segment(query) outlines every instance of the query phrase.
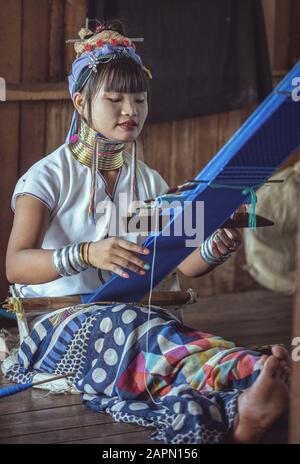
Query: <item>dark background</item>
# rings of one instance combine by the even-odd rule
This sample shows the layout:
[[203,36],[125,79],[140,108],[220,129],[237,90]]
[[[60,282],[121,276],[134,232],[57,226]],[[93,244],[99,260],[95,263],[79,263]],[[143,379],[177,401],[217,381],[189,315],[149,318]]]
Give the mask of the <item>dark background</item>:
[[[272,87],[271,75],[262,5],[260,0],[153,0],[149,1],[133,0],[89,0],[89,18],[103,20],[118,18],[125,20],[130,26],[127,30],[128,37],[144,37],[144,43],[137,43],[137,52],[141,55],[143,64],[151,69],[153,76],[151,83],[152,100],[149,122],[157,122],[189,118],[238,108],[264,99]],[[96,23],[90,23],[91,28]]]

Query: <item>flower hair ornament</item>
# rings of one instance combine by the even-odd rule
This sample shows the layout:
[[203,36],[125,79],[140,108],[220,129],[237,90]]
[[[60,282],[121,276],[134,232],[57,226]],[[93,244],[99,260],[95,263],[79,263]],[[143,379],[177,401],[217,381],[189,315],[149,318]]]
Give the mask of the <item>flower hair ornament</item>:
[[116,31],[109,29],[103,25],[98,25],[95,32],[94,32],[87,28],[82,28],[78,34],[81,39],[67,40],[66,43],[74,43],[74,48],[76,52],[76,59],[73,64],[72,68],[71,79],[76,80],[76,73],[73,75],[73,67],[79,58],[80,65],[86,65],[87,60],[89,61],[88,66],[92,71],[97,72],[97,64],[101,63],[105,63],[123,56],[129,57],[139,64],[150,79],[152,78],[151,71],[143,65],[140,57],[136,52],[136,48],[134,42],[139,42],[145,40],[142,38],[129,38],[122,35]]

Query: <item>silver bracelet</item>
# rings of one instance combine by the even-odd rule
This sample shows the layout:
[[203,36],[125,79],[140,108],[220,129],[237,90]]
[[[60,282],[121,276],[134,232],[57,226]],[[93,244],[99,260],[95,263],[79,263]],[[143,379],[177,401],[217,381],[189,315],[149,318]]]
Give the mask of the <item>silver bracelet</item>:
[[72,268],[70,264],[68,255],[69,253],[70,246],[66,246],[62,248],[61,257],[62,266],[66,274],[69,275],[77,274],[78,272]]
[[215,237],[217,234],[217,232],[215,232],[202,243],[199,249],[200,254],[202,258],[205,262],[211,266],[215,266],[219,265],[223,263],[231,256],[231,252],[229,252],[225,255],[223,255],[219,257],[218,258],[214,256],[212,247],[213,241]]
[[80,249],[81,243],[75,245],[72,255],[72,258],[78,267],[82,267],[81,268],[82,271],[88,268],[89,266],[86,262],[81,259],[80,253]]
[[52,257],[52,261],[55,268],[58,274],[62,276],[70,276],[81,272],[87,269],[90,266],[80,258],[80,248],[81,244],[68,245],[55,250]]
[[[78,262],[75,256],[75,248],[80,248],[80,244],[73,244],[72,246],[71,244],[71,249],[69,251],[69,260],[70,264],[74,270],[76,270],[78,273],[81,272],[86,269],[86,263],[82,264],[81,263],[81,259],[80,262]],[[78,255],[79,257],[79,252]]]
[[64,274],[64,270],[62,266],[61,259],[61,255],[62,249],[56,249],[53,254],[52,259],[52,261],[56,270],[59,275],[63,276]]

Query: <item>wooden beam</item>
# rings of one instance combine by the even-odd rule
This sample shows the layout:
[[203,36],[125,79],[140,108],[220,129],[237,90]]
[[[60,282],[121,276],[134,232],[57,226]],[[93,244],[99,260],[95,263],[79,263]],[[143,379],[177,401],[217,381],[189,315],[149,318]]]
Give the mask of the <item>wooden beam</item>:
[[[68,89],[68,85],[66,81],[62,81],[58,82],[38,82],[15,84],[10,83],[6,84],[6,101],[39,101],[70,100],[70,95]],[[286,74],[289,70],[275,70],[272,77],[278,81],[282,79]]]
[[68,91],[68,87],[66,82],[59,82],[55,83],[37,83],[7,84],[6,91],[6,101],[30,101],[53,100],[69,100],[70,96]]

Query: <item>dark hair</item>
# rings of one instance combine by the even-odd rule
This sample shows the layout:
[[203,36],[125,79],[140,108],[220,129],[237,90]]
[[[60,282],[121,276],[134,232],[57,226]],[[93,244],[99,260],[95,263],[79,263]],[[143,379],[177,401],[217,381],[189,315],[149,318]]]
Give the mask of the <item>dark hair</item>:
[[[87,122],[90,127],[93,125],[92,118],[92,101],[99,91],[104,82],[105,86],[105,91],[109,92],[111,91],[121,93],[134,93],[147,92],[148,96],[150,89],[147,75],[139,64],[129,57],[122,57],[106,63],[99,63],[97,66],[97,72],[91,75],[81,91],[85,98],[85,106],[87,109]],[[120,20],[112,20],[101,24],[105,26],[105,29],[113,30],[125,36],[125,28],[123,24]],[[80,116],[78,113],[77,118],[77,128],[80,121]]]

